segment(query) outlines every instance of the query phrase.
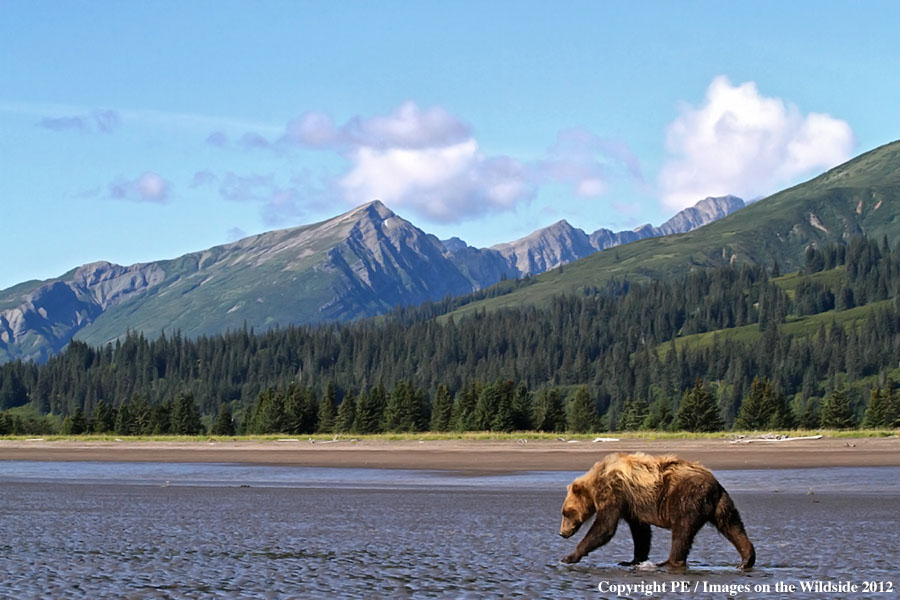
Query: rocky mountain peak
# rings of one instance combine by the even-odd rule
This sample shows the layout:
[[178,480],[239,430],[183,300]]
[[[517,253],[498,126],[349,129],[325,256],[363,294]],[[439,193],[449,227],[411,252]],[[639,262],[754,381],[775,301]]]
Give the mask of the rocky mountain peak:
[[172,326],[192,335],[210,334],[247,323],[260,328],[275,324],[343,321],[383,313],[396,306],[461,294],[492,285],[503,278],[537,274],[587,256],[601,249],[646,237],[687,231],[726,214],[743,204],[738,198],[709,198],[667,222],[667,230],[646,226],[630,232],[595,231],[590,237],[564,219],[513,242],[482,249],[471,247],[458,237],[442,242],[397,215],[377,199],[318,223],[259,234],[170,260],[124,266],[102,261],[84,265],[59,278],[20,287],[0,300],[0,360],[19,357],[43,360],[64,346],[74,336],[92,343],[107,343],[131,328],[152,335]]
[[345,213],[338,218],[346,217],[350,218],[354,217],[360,219],[367,219],[383,221],[397,216],[392,210],[391,210],[381,201],[377,199],[361,205]]
[[441,240],[441,242],[447,251],[452,254],[456,254],[465,250],[470,247],[465,241],[458,237],[454,236],[446,240]]
[[659,232],[658,235],[667,235],[687,232],[724,217],[739,209],[744,207],[745,203],[742,199],[732,195],[728,195],[720,197],[708,197],[698,202],[693,206],[683,210],[657,228]]

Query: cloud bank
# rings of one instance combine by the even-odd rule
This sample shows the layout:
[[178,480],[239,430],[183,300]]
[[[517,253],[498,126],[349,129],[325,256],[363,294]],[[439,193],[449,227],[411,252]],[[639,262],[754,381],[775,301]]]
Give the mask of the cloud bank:
[[349,168],[334,180],[334,192],[349,205],[357,205],[378,198],[395,208],[407,209],[438,222],[453,222],[487,213],[508,210],[533,197],[534,187],[524,166],[510,157],[485,155],[481,150],[468,125],[441,107],[421,108],[413,102],[405,102],[389,114],[370,117],[357,116],[338,126],[328,114],[309,111],[287,126],[281,142],[315,150],[338,151],[348,162]]
[[849,159],[856,142],[851,128],[845,121],[820,113],[802,114],[797,106],[783,100],[762,95],[752,81],[735,86],[723,75],[712,80],[701,106],[684,105],[679,116],[666,130],[666,148],[668,156],[659,174],[659,187],[663,203],[668,209],[679,210],[692,205],[704,197],[733,194],[746,198],[754,198],[768,194],[810,172],[830,168]]
[[[585,130],[575,129],[562,133],[546,157],[526,163],[509,156],[484,152],[468,124],[441,106],[423,108],[412,102],[405,102],[388,114],[365,117],[356,115],[340,125],[327,113],[307,112],[287,124],[281,137],[271,141],[255,133],[246,133],[237,144],[244,149],[266,149],[284,152],[292,148],[337,153],[347,162],[346,170],[315,187],[319,198],[326,195],[352,206],[380,198],[394,208],[405,209],[436,222],[457,222],[491,213],[509,211],[531,200],[541,186],[552,183],[568,186],[581,198],[595,198],[605,193],[611,171],[625,171],[642,180],[639,162],[623,142],[606,140]],[[229,143],[222,132],[213,132],[206,143],[222,147]],[[234,199],[229,186],[223,186],[223,196]]]

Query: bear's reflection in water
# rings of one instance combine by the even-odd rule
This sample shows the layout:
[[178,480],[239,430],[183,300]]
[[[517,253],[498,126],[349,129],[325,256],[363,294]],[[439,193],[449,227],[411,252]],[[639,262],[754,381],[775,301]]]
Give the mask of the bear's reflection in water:
[[[249,489],[231,485],[86,485],[68,482],[4,482],[0,487],[0,565],[1,595],[8,597],[250,597],[471,597],[475,598],[596,597],[599,582],[705,581],[719,584],[797,582],[803,580],[886,580],[897,576],[892,549],[900,543],[900,492],[895,487],[880,491],[865,481],[900,481],[900,469],[856,471],[819,469],[808,478],[839,483],[809,496],[803,472],[757,471],[735,484],[738,472],[716,472],[735,501],[758,553],[755,569],[742,573],[736,569],[736,550],[710,526],[700,530],[691,550],[687,572],[679,575],[616,564],[634,552],[629,528],[623,526],[611,541],[574,565],[560,564],[559,558],[572,550],[572,541],[558,538],[559,508],[573,473],[542,474],[536,485],[520,485],[521,479],[495,477],[463,486],[436,476],[413,488],[398,489],[389,482],[364,489],[326,487],[262,487],[254,480]],[[667,558],[669,532],[656,528],[649,560],[657,564]],[[178,481],[177,473],[166,472],[164,479]]]

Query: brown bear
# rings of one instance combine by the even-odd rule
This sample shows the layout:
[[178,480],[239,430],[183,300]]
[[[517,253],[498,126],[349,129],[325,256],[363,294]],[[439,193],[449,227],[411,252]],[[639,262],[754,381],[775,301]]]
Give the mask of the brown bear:
[[569,539],[593,514],[597,514],[588,532],[573,552],[562,560],[566,563],[576,563],[589,553],[612,539],[621,518],[629,524],[634,544],[634,559],[620,564],[624,566],[640,564],[648,559],[651,542],[651,525],[672,530],[672,542],[668,560],[658,566],[683,569],[695,536],[704,523],[711,523],[736,547],[742,558],[741,569],[751,568],[755,562],[755,549],[747,536],[740,516],[729,495],[710,471],[701,465],[672,456],[652,456],[642,453],[631,454],[616,453],[608,455],[568,486],[568,492],[562,508],[562,520],[559,535]]

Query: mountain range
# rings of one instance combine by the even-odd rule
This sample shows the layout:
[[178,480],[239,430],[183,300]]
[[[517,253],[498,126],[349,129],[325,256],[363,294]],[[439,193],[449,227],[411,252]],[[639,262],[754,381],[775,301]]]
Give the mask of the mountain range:
[[646,239],[618,247],[615,252],[599,252],[559,269],[532,278],[527,286],[518,286],[507,293],[467,303],[451,315],[458,318],[475,311],[497,309],[507,306],[542,305],[555,295],[581,293],[585,290],[601,288],[612,279],[627,277],[631,282],[679,276],[691,271],[731,263],[762,264],[785,273],[802,268],[807,247],[821,247],[863,236],[893,244],[900,240],[900,141],[895,141],[867,152],[812,179],[755,202],[731,215],[689,232]]
[[503,279],[536,275],[615,246],[648,238],[691,231],[743,208],[745,202],[733,196],[704,199],[658,227],[646,225],[630,231],[599,230],[589,235],[563,220],[520,239],[488,248],[474,248],[458,238],[442,241],[401,218],[377,200],[321,223],[264,233],[174,259],[123,266],[105,262],[89,263],[52,280],[24,282],[0,292],[0,362],[19,359],[44,361],[74,338],[96,345],[112,342],[130,330],[152,336],[177,331],[186,336],[210,335],[247,326],[264,329],[281,325],[347,321],[382,314],[397,306],[461,295],[493,285]]
[[[126,266],[102,262],[81,266],[53,280],[26,282],[0,292],[0,362],[18,359],[46,360],[74,338],[96,346],[116,340],[130,330],[154,337],[165,331],[195,337],[248,326],[260,330],[282,325],[346,321],[385,313],[393,307],[466,294],[502,282],[492,293],[462,297],[453,316],[507,306],[542,305],[558,294],[577,294],[601,288],[612,279],[644,280],[665,278],[728,263],[762,264],[786,273],[801,268],[806,249],[864,236],[896,242],[900,237],[900,141],[867,152],[808,181],[738,209],[744,203],[735,197],[709,198],[658,227],[644,226],[624,233],[601,230],[588,234],[562,221],[515,241],[488,248],[474,248],[458,238],[442,241],[393,213],[378,200],[321,223],[265,233],[173,259]],[[529,276],[515,286],[501,281]],[[614,252],[599,251],[615,246]]]

